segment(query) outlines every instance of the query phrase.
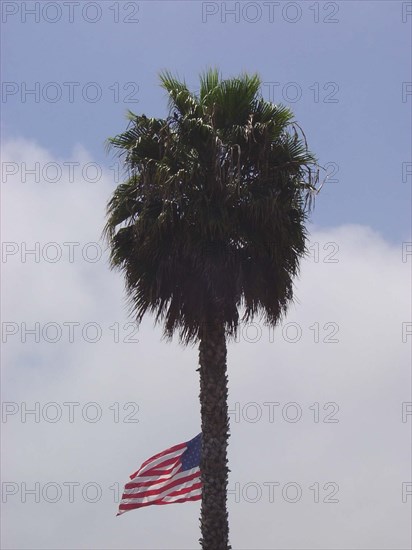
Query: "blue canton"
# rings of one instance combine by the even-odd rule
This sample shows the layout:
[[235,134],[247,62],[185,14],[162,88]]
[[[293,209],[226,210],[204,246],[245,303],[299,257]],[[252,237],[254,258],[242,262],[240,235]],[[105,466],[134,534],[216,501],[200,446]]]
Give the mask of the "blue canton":
[[200,466],[201,441],[201,433],[187,443],[187,447],[181,458],[182,467],[182,471],[191,469]]

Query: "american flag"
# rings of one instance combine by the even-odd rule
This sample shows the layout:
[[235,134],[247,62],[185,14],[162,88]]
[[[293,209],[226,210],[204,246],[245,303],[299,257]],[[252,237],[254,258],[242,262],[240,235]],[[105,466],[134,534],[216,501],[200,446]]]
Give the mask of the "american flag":
[[147,459],[142,465],[139,470],[130,476],[131,481],[126,484],[119,507],[118,515],[134,509],[155,504],[159,505],[201,500],[200,458],[201,446],[201,433],[190,441],[176,445]]

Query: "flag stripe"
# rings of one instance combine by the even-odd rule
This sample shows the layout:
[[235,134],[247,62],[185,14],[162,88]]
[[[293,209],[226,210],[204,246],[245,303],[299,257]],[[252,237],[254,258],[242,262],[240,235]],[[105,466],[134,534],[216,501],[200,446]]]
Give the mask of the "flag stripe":
[[147,467],[147,469],[139,473],[139,477],[142,475],[148,476],[157,475],[163,475],[171,471],[176,463],[180,463],[180,457],[173,457],[151,468]]
[[161,489],[167,492],[174,487],[179,486],[181,487],[191,482],[198,482],[199,478],[199,472],[196,472],[191,475],[184,478],[184,481],[181,479],[174,480],[166,484],[162,487],[158,487],[147,491],[143,490],[136,491],[132,493],[123,493],[123,499],[130,499],[138,497],[138,498],[155,495],[159,495],[159,490]]
[[185,498],[185,500],[191,499],[194,497],[201,497],[201,488],[199,489],[195,489],[188,494],[183,496],[179,495],[172,497],[166,497],[148,501],[137,503],[121,503],[119,509],[122,510],[127,510],[137,508],[148,505],[161,503],[163,504],[175,502],[179,501],[183,502]]
[[[136,494],[140,489],[144,489],[148,487],[155,487],[156,489],[160,489],[167,485],[171,480],[169,479],[165,481],[155,482],[132,483],[128,483],[125,488],[124,493],[125,495],[132,494]],[[173,480],[182,480],[185,478],[194,478],[195,475],[199,475],[198,469],[197,467],[190,470],[179,472],[174,476],[173,475]]]
[[145,502],[151,502],[155,501],[159,499],[163,499],[178,496],[182,496],[193,491],[201,488],[201,482],[193,480],[190,482],[188,482],[188,486],[183,485],[176,490],[167,490],[161,493],[153,494],[139,498],[134,498],[126,499],[122,500],[122,503],[131,504],[137,504]]
[[130,476],[132,479],[132,477],[136,477],[141,470],[148,464],[153,461],[168,454],[170,454],[181,449],[185,450],[184,449],[186,444],[182,442],[182,444],[177,445],[165,451],[163,451],[146,460],[141,466],[139,470]]
[[165,497],[163,500],[164,503],[183,502],[185,501],[183,500],[190,500],[195,499],[192,497],[197,497],[196,500],[202,499],[201,498],[201,488],[196,490],[192,492],[188,498],[186,495],[185,499],[169,497]]
[[183,455],[184,449],[181,449],[175,452],[165,455],[163,454],[161,457],[149,462],[143,467],[143,466],[138,470],[137,474],[140,475],[147,472],[147,471],[156,468],[154,467],[161,468],[168,464],[170,464],[177,460],[182,453]]
[[171,500],[161,499],[163,500],[154,501],[135,505],[125,504],[120,505],[119,511],[117,515],[119,516],[128,511],[139,508],[155,504],[156,505],[162,505],[174,503],[181,503],[189,501],[196,501],[201,500],[201,490],[199,490],[194,492],[192,496],[187,496],[183,498],[179,498]]
[[180,470],[181,466],[180,464],[177,464],[169,473],[162,476],[146,476],[138,477],[134,478],[133,482],[128,482],[127,486],[130,483],[137,483],[137,481],[136,480],[144,482],[148,482],[152,483],[158,481],[166,480],[171,478],[174,475]]

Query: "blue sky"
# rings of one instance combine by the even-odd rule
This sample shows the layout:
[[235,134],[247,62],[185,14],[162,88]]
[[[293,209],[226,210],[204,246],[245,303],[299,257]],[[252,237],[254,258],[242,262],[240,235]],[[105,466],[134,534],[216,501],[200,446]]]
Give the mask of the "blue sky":
[[[119,493],[128,476],[152,455],[200,433],[198,350],[163,341],[161,328],[147,315],[138,329],[128,315],[122,276],[109,270],[106,246],[100,239],[106,203],[115,186],[114,159],[105,153],[105,140],[126,128],[125,110],[165,117],[167,99],[157,80],[162,68],[178,73],[195,90],[201,70],[217,65],[224,76],[257,71],[263,80],[263,97],[291,106],[320,162],[336,172],[318,196],[310,228],[309,256],[303,260],[289,313],[271,333],[258,319],[242,327],[237,342],[228,345],[230,430],[228,503],[232,548],[350,550],[410,549],[411,459],[411,346],[410,277],[412,258],[410,227],[412,77],[410,73],[412,2],[383,1],[307,2],[115,2],[2,2],[2,281],[2,400],[3,547],[11,550],[136,549],[193,550],[199,538],[199,503],[148,507],[116,518],[115,486]],[[303,494],[293,504],[284,489],[291,483]],[[91,423],[85,412],[91,402],[103,415]],[[91,482],[102,496],[92,502],[83,491]],[[131,405],[137,412],[137,424],[125,421]],[[67,483],[76,483],[74,501],[68,499]],[[268,497],[267,483],[276,485],[275,500]],[[77,404],[72,423],[66,403]],[[267,403],[274,405],[275,419],[269,417]],[[46,415],[62,411],[56,423]],[[331,486],[338,502],[329,502]],[[113,411],[120,411],[120,421],[114,421]],[[298,410],[296,422],[287,417]]]
[[[3,81],[17,83],[10,93],[3,94],[3,136],[32,138],[58,156],[69,156],[75,143],[84,146],[96,161],[109,165],[103,146],[105,138],[125,128],[124,115],[127,108],[155,116],[163,116],[167,108],[164,93],[158,86],[157,72],[165,68],[175,71],[195,88],[199,72],[209,66],[218,66],[226,77],[242,71],[257,71],[266,84],[261,91],[268,97],[271,88],[274,102],[288,103],[293,110],[321,164],[334,163],[338,166],[337,182],[327,185],[319,198],[313,220],[316,225],[325,226],[348,222],[368,224],[393,242],[407,240],[410,229],[409,203],[411,176],[402,181],[402,164],[410,161],[410,117],[412,98],[407,89],[402,97],[402,83],[411,81],[410,64],[410,16],[404,2],[393,1],[272,3],[271,12],[268,3],[237,3],[154,1],[129,3],[100,2],[100,14],[92,6],[83,14],[79,6],[73,8],[72,23],[67,6],[59,12],[52,6],[42,11],[48,2],[40,3],[38,22],[18,4],[18,10],[3,7]],[[24,95],[24,83],[29,90],[37,81],[40,92],[39,103],[34,95]],[[89,82],[96,82],[102,98],[95,102],[88,101],[82,94],[94,99],[95,87],[86,87]],[[54,104],[48,100],[55,92],[48,82],[56,82],[62,95]],[[67,82],[74,82],[72,103]],[[127,18],[137,22],[124,23]]]

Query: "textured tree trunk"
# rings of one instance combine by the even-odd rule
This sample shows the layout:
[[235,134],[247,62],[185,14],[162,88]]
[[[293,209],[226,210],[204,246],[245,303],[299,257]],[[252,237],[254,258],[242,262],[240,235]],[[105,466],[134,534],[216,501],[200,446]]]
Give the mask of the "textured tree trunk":
[[223,323],[216,322],[206,325],[202,332],[199,348],[200,395],[202,430],[201,477],[202,481],[201,528],[201,537],[200,541],[202,550],[230,550],[229,539],[228,514],[226,505],[228,476],[227,453],[229,422],[227,400],[228,393],[226,367],[226,341]]

